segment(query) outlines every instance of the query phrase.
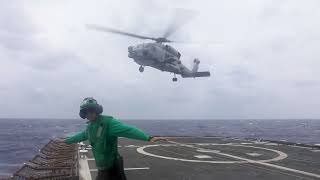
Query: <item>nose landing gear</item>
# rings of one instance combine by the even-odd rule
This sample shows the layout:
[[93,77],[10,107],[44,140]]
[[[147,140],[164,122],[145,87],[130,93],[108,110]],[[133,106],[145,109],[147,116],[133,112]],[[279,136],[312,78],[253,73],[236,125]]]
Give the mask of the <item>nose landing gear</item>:
[[142,66],[141,67],[140,65],[139,70],[141,73],[144,71],[144,67]]
[[174,82],[177,82],[178,79],[176,78],[176,74],[174,74],[174,78],[172,78],[173,83]]

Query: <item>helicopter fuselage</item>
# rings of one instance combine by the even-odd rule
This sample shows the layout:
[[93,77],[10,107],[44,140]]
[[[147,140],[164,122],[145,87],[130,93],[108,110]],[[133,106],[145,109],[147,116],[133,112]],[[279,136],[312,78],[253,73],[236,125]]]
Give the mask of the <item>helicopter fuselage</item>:
[[162,71],[166,71],[178,74],[181,74],[180,69],[181,69],[180,65],[181,63],[180,59],[181,55],[177,50],[168,45],[159,43],[143,43],[145,44],[141,44],[134,46],[129,46],[128,49],[128,57],[134,59],[134,61],[138,64],[142,66],[149,66],[153,67]]

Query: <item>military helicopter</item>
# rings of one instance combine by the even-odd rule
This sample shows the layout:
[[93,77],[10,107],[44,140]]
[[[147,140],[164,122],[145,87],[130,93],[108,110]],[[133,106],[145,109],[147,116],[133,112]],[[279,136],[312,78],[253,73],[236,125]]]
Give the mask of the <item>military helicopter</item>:
[[157,69],[163,71],[169,72],[174,74],[173,81],[176,82],[177,80],[176,74],[180,74],[182,78],[208,77],[210,77],[210,72],[208,71],[198,72],[200,61],[196,57],[193,61],[193,67],[190,69],[183,65],[180,59],[181,55],[177,50],[165,43],[169,43],[176,42],[166,39],[177,29],[171,29],[165,33],[163,37],[156,38],[139,35],[107,27],[91,24],[87,24],[87,28],[105,32],[123,35],[136,38],[147,40],[152,40],[156,42],[139,44],[135,46],[128,46],[128,57],[133,59],[136,63],[140,65],[139,69],[140,73],[144,71],[144,67],[149,66]]

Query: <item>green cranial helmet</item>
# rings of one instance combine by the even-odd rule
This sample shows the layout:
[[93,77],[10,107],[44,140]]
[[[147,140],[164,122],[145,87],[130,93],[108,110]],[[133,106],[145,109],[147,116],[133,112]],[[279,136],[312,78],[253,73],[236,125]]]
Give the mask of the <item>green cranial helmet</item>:
[[88,97],[84,99],[80,105],[80,110],[84,110],[90,108],[94,108],[98,106],[98,105],[97,101],[93,98],[92,97]]
[[88,97],[84,99],[80,105],[80,110],[79,114],[81,118],[85,119],[86,114],[88,109],[95,109],[95,110],[97,114],[101,114],[103,111],[103,107],[97,103],[97,102],[94,98],[90,97]]

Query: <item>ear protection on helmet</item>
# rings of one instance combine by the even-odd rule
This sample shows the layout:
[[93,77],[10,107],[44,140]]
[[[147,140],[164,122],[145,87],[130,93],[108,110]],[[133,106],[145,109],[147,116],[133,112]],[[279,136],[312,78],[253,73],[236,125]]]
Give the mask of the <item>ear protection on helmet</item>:
[[84,110],[80,110],[79,115],[82,119],[85,119],[86,117],[86,112]]
[[98,104],[98,106],[96,108],[96,112],[97,114],[101,114],[103,111],[103,107],[102,106]]
[[[87,109],[83,109],[79,111],[79,115],[82,119],[86,119],[87,111]],[[96,104],[96,105],[95,109],[97,114],[101,114],[103,112],[103,108],[100,104]],[[88,99],[90,98],[86,98],[84,100]]]
[[[85,109],[84,110],[80,110],[79,112],[79,116],[83,119],[86,119],[86,113],[87,113]],[[99,104],[96,108],[96,112],[97,114],[101,114],[103,111],[103,107],[100,105]]]

